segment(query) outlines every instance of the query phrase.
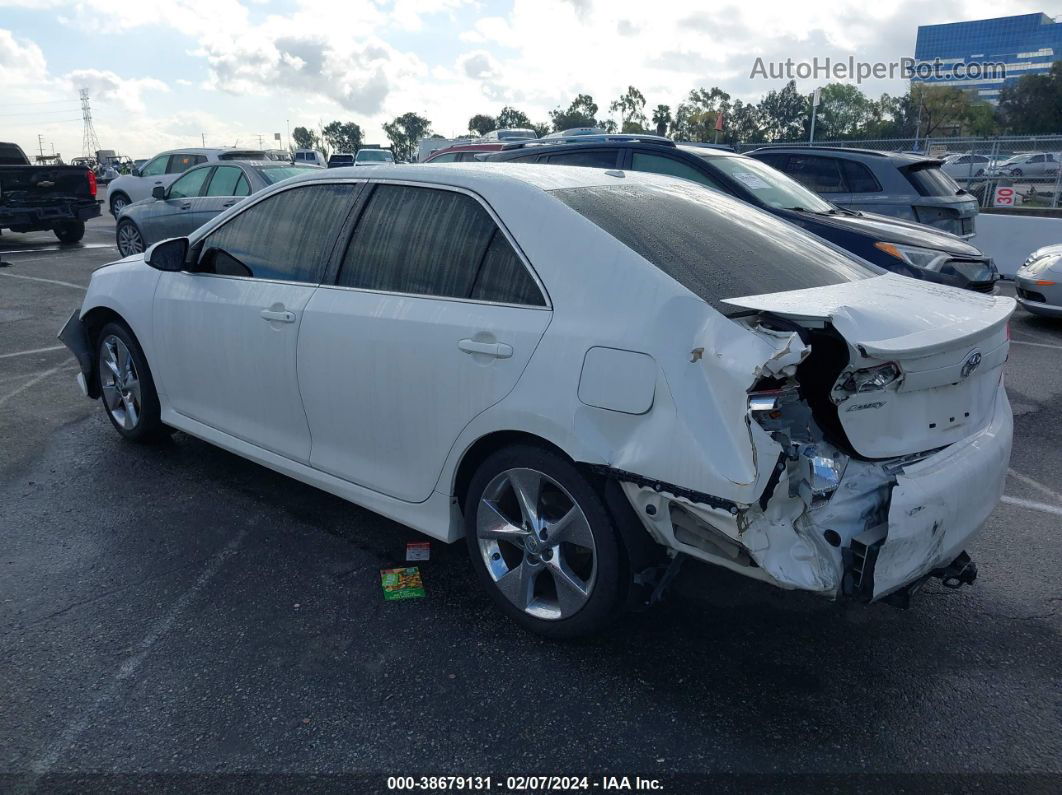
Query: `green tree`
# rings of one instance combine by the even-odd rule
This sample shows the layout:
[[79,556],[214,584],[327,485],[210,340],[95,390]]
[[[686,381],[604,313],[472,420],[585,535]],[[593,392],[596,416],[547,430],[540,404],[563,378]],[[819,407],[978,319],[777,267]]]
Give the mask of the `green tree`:
[[840,139],[864,135],[868,123],[873,117],[872,102],[854,84],[832,83],[821,88],[820,101],[816,116],[816,138],[827,139]]
[[605,126],[596,119],[598,108],[591,95],[579,94],[570,104],[567,109],[557,108],[550,112],[551,121],[554,131],[558,132],[568,129],[580,127],[592,127]]
[[644,126],[647,120],[644,111],[646,101],[644,96],[635,86],[628,86],[627,91],[610,104],[610,110],[615,113],[619,113],[621,118],[620,132],[629,133],[645,132]]
[[960,127],[968,115],[971,102],[968,93],[956,87],[921,83],[914,83],[911,89],[911,97],[916,109],[917,136],[924,138],[943,133],[952,127]]
[[532,124],[528,116],[523,112],[510,106],[505,106],[499,113],[496,120],[498,129],[526,129],[531,128]]
[[807,98],[797,91],[795,81],[791,80],[783,89],[770,91],[757,105],[762,122],[764,134],[768,140],[785,141],[800,140],[804,135],[804,127],[809,115],[810,105]]
[[685,140],[699,142],[714,141],[716,118],[720,113],[727,115],[730,109],[730,95],[717,87],[709,89],[700,88],[692,90],[686,100],[677,106],[671,136],[677,140]]
[[721,140],[732,145],[740,143],[760,143],[765,141],[763,130],[763,121],[758,107],[754,104],[737,100],[733,103],[726,121],[726,127],[722,135]]
[[355,153],[361,148],[363,137],[362,131],[359,125],[353,122],[341,122],[337,120],[331,122],[322,129],[322,134],[324,139],[334,152]]
[[1062,61],[1055,61],[1047,75],[1024,75],[1014,84],[1006,85],[1001,89],[999,103],[999,115],[1003,125],[1011,134],[1045,134],[1062,132]]
[[391,122],[383,125],[384,132],[391,143],[395,158],[399,162],[412,162],[416,154],[419,141],[430,134],[431,121],[413,112],[408,112],[397,117]]
[[551,132],[551,125],[547,121],[542,123],[535,123],[531,125],[531,127],[539,138],[543,137]]
[[670,106],[662,104],[659,104],[653,112],[652,121],[655,126],[657,135],[662,136],[666,136],[669,128],[673,121]]
[[469,131],[474,132],[481,136],[488,132],[497,128],[498,126],[494,117],[484,114],[477,114],[469,119],[468,126]]
[[292,132],[292,137],[297,149],[318,149],[320,145],[320,139],[316,132],[306,127],[300,126],[296,126]]
[[963,121],[963,134],[985,137],[997,134],[999,128],[996,111],[988,102],[976,101],[970,103]]

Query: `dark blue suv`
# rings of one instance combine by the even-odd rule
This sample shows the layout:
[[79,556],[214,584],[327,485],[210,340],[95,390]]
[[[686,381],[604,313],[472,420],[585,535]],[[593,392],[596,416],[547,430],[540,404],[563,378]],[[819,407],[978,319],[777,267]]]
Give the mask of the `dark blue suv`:
[[828,202],[793,179],[758,160],[722,148],[693,144],[681,144],[656,136],[585,136],[575,139],[531,141],[509,145],[497,153],[480,157],[489,162],[543,163],[653,172],[685,178],[738,198],[794,224],[889,271],[934,282],[991,293],[999,274],[990,258],[959,237],[924,225],[886,216],[843,209]]

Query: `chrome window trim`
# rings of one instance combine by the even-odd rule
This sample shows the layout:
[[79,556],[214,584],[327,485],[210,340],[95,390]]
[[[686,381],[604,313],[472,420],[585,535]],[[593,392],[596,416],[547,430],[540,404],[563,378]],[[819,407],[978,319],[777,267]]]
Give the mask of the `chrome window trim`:
[[[443,190],[464,194],[475,200],[485,211],[505,237],[525,269],[531,277],[546,302],[543,307],[530,304],[517,304],[430,294],[375,290],[335,284],[321,284],[322,288],[333,288],[397,296],[459,301],[461,302],[524,308],[552,310],[552,303],[549,292],[517,242],[498,215],[484,198],[474,191],[465,187],[402,179],[373,178],[367,181],[372,185],[396,185]],[[347,241],[348,248],[353,237],[353,233]],[[343,250],[344,260],[347,249]],[[340,261],[340,271],[343,265]]]

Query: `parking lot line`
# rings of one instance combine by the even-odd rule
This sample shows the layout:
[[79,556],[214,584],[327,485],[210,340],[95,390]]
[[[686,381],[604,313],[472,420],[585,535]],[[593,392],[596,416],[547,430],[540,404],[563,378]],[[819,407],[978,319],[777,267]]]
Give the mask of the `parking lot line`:
[[43,372],[5,395],[0,396],[0,407],[2,407],[7,401],[33,386],[39,382],[56,373],[66,368],[70,368],[70,364],[63,364]]
[[1003,503],[1038,511],[1055,515],[1062,516],[1062,507],[1060,507],[1044,503],[1004,495],[1001,499]]
[[52,284],[69,287],[81,290],[86,291],[88,287],[68,282],[37,277],[28,276],[19,274],[4,273],[0,272],[0,276],[11,278],[21,279]]
[[76,719],[70,722],[56,739],[31,766],[32,780],[29,784],[28,790],[34,789],[37,780],[47,775],[61,757],[97,718],[102,708],[115,697],[122,683],[134,674],[160,639],[170,630],[177,619],[193,600],[217,574],[223,564],[235,553],[247,534],[247,528],[241,530],[226,546],[213,556],[191,586],[175,601],[170,609],[153,626],[146,636],[136,646],[138,651],[123,662],[109,684],[90,706],[83,710]]
[[1054,349],[1062,350],[1062,345],[1033,342],[1028,341],[1011,339],[1011,344],[1025,345],[1029,346]]
[[0,359],[11,358],[21,356],[54,351],[66,349],[64,345],[60,345],[58,346],[54,346],[16,352],[3,354],[0,354]]
[[1062,504],[1062,494],[1026,475],[1010,468],[1008,474],[1018,480],[1030,486],[1051,497]]

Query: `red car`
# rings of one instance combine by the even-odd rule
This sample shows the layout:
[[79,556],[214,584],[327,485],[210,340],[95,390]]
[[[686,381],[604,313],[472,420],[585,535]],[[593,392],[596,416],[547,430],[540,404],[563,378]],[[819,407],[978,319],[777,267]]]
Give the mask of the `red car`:
[[501,150],[507,142],[496,141],[488,143],[467,143],[457,144],[434,151],[424,162],[428,163],[439,162],[462,162],[475,161],[475,154],[494,152]]

